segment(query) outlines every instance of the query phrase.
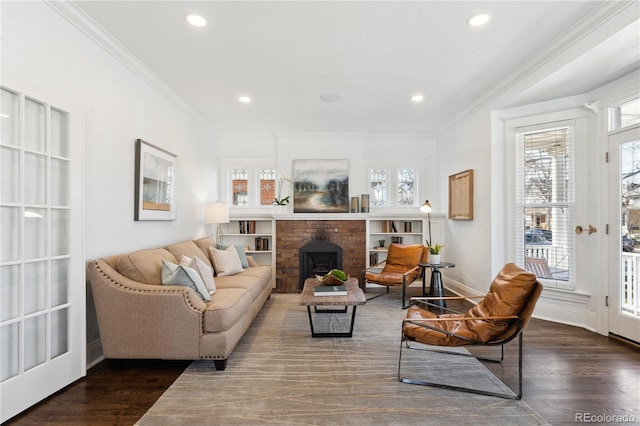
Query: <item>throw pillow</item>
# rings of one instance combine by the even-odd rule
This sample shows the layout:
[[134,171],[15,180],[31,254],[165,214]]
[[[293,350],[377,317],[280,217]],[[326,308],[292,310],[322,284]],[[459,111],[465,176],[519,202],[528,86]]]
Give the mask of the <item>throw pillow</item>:
[[176,264],[163,260],[162,269],[162,285],[181,285],[189,287],[193,289],[203,301],[212,301],[207,288],[197,272],[192,268]]
[[[248,260],[246,254],[242,245],[233,245],[236,249],[240,259],[243,268],[247,268],[249,267]],[[216,247],[217,249],[224,250],[228,249],[229,245],[221,244],[217,244]]]
[[204,283],[207,289],[209,294],[212,295],[216,292],[216,288],[214,279],[213,274],[213,269],[202,260],[196,256],[192,258],[184,255],[182,255],[180,265],[185,266],[192,268],[197,271]]
[[244,272],[242,266],[236,247],[232,245],[224,250],[220,250],[214,247],[209,248],[211,257],[213,261],[215,270],[216,270],[218,276],[224,276],[233,275],[237,273]]

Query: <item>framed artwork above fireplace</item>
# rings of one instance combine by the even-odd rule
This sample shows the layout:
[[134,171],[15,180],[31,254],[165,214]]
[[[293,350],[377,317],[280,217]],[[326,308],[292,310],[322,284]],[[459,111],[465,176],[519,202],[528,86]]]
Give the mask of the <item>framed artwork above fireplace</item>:
[[349,213],[349,168],[348,160],[303,160],[293,160],[294,194],[294,213]]

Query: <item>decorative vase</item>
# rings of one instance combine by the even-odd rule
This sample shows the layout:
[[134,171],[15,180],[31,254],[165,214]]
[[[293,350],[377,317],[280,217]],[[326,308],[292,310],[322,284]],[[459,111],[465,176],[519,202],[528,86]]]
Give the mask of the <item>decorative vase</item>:
[[440,264],[441,260],[441,255],[439,254],[430,254],[429,259],[429,263],[434,264]]
[[275,213],[279,215],[284,214],[286,213],[287,209],[287,205],[277,205],[276,203],[275,208]]

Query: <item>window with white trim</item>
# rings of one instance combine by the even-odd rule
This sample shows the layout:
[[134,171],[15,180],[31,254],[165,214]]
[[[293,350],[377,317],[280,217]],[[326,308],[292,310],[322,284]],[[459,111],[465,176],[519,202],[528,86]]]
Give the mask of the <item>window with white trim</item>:
[[523,127],[515,129],[515,236],[516,261],[537,275],[545,285],[566,289],[573,289],[574,257],[574,239],[570,229],[574,222],[575,208],[574,179],[574,121],[559,122]]

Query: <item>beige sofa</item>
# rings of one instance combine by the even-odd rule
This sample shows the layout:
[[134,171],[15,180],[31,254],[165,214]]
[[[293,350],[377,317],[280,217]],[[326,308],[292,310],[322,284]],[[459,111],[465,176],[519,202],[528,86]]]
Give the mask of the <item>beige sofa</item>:
[[231,276],[215,277],[216,291],[210,302],[205,302],[189,287],[174,285],[162,285],[162,260],[179,264],[182,255],[190,257],[196,256],[212,267],[207,248],[215,244],[210,237],[198,240],[182,242],[162,248],[141,250],[136,252],[95,260],[88,264],[88,278],[91,284],[104,355],[108,359],[212,359],[217,370],[224,370],[228,357],[270,295],[272,287],[272,271],[270,266],[247,267],[243,272]]

